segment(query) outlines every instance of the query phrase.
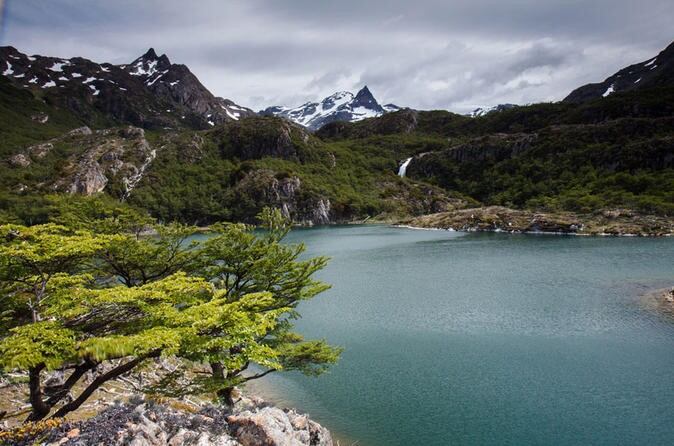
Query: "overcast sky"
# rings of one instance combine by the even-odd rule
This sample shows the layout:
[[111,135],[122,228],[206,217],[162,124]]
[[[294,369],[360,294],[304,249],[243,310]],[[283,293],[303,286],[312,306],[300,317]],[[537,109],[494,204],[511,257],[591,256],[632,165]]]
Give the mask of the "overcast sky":
[[186,64],[213,93],[257,110],[270,105],[298,105],[309,100],[317,100],[339,90],[357,90],[366,83],[379,101],[421,109],[447,109],[461,113],[500,103],[525,103],[560,100],[578,85],[603,79],[621,67],[650,58],[674,40],[674,0],[338,0],[29,0],[5,0],[0,35],[1,45],[12,45],[26,53],[65,57],[82,56],[98,62],[127,63],[153,46],[159,54],[166,53],[172,62]]

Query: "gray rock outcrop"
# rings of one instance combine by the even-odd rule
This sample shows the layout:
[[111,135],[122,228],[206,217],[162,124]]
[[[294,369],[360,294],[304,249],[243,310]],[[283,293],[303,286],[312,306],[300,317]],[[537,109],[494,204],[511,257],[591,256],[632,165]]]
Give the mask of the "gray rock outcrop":
[[189,406],[183,403],[161,404],[145,401],[138,401],[114,405],[94,417],[82,422],[66,423],[48,433],[40,444],[51,446],[69,446],[84,445],[175,446],[191,445],[198,446],[333,446],[330,431],[303,414],[271,406],[257,398],[244,398],[231,412],[221,408]]

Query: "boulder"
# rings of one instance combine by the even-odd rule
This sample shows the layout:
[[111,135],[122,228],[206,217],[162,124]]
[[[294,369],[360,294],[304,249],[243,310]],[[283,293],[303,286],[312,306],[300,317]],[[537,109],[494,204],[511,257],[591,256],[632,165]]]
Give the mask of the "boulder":
[[31,146],[26,150],[32,159],[38,160],[43,158],[54,148],[53,143],[44,143]]
[[38,113],[31,116],[31,120],[40,124],[43,124],[47,123],[49,119],[49,115],[41,112],[42,113]]
[[11,166],[21,168],[28,167],[31,163],[30,159],[24,154],[22,153],[21,153],[11,156],[8,161]]
[[244,446],[299,446],[306,445],[329,446],[333,444],[329,431],[316,423],[311,421],[304,415],[300,415],[292,411],[287,412],[275,407],[266,407],[254,412],[247,411],[237,415],[229,416],[227,420],[231,427],[234,437]]

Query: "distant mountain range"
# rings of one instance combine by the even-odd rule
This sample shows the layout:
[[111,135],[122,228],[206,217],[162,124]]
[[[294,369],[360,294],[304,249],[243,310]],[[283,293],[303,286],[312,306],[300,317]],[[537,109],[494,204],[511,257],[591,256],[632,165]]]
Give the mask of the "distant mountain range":
[[0,72],[16,86],[29,89],[50,103],[71,110],[86,122],[105,120],[128,123],[147,128],[179,127],[204,128],[255,114],[252,110],[238,105],[230,100],[214,96],[185,65],[171,63],[166,55],[158,56],[152,48],[129,64],[121,65],[98,63],[79,57],[68,59],[23,54],[11,46],[0,47]]
[[[401,110],[399,106],[392,104],[381,105],[366,85],[355,94],[345,91],[335,93],[318,102],[308,102],[297,107],[271,106],[257,113],[230,100],[214,96],[185,65],[171,63],[165,54],[159,56],[152,48],[129,64],[115,65],[108,63],[98,63],[79,57],[67,59],[25,54],[10,46],[0,47],[0,71],[14,86],[29,90],[50,104],[70,110],[88,125],[126,123],[146,128],[182,128],[203,129],[256,114],[281,117],[314,131],[332,122],[355,122]],[[563,102],[580,103],[622,92],[670,84],[674,81],[674,42],[653,58],[624,68],[602,82],[589,84],[578,88],[569,94]],[[514,104],[500,104],[495,106],[477,108],[466,116],[481,117],[493,112],[500,112],[518,106]]]
[[670,85],[674,82],[674,43],[672,43],[655,57],[622,69],[602,82],[588,84],[580,87],[571,92],[564,100],[564,102],[581,103],[602,97],[606,97],[615,93],[649,88],[661,86]]
[[365,85],[356,95],[347,91],[337,92],[319,102],[308,102],[297,107],[273,106],[259,112],[262,115],[283,117],[312,130],[316,130],[329,123],[337,121],[356,122],[363,119],[377,117],[389,112],[400,110],[400,107],[393,104],[380,105]]

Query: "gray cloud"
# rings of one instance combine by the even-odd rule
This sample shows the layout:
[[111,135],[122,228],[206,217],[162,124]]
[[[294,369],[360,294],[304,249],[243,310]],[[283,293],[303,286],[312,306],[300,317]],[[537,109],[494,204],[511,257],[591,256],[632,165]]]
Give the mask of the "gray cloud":
[[2,44],[11,44],[25,52],[68,57],[79,55],[99,61],[129,62],[151,46],[168,55],[173,62],[184,63],[215,93],[256,109],[276,104],[295,105],[345,89],[356,90],[366,83],[379,100],[417,108],[442,108],[460,112],[505,102],[525,103],[558,100],[583,83],[600,80],[625,65],[649,58],[670,43],[674,3],[669,0],[597,0],[593,1],[495,0],[388,0],[384,1],[246,0],[184,2],[179,0],[112,1],[94,0],[8,0]]

